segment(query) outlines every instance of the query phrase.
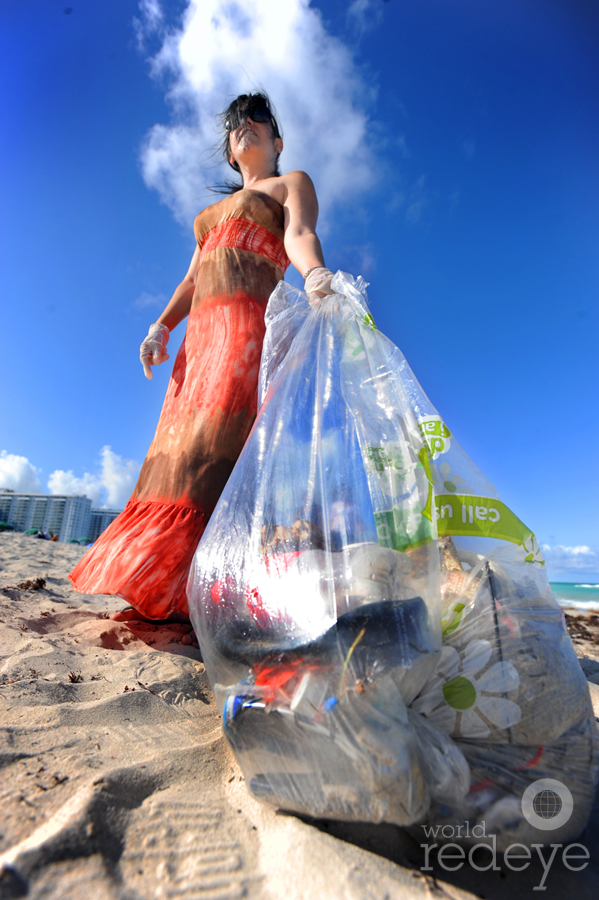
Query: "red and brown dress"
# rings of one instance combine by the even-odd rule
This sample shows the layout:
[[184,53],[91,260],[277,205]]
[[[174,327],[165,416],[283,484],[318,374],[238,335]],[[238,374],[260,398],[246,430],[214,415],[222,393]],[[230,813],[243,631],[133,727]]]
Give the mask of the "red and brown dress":
[[206,208],[195,220],[194,229],[201,252],[195,288],[186,334],[176,358],[157,429],[132,496],[124,510],[105,531],[69,576],[75,588],[82,593],[119,595],[149,618],[161,619],[176,611],[187,614],[186,582],[193,555],[200,538],[251,429],[257,410],[257,388],[264,331],[264,314],[268,298],[289,264],[283,245],[283,208],[267,194],[244,189]]

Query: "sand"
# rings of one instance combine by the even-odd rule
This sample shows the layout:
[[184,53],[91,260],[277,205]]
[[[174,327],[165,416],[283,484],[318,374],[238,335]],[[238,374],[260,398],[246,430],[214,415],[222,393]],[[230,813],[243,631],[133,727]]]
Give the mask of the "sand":
[[[466,867],[452,874],[435,866],[433,873],[423,873],[424,858],[418,843],[397,827],[305,821],[260,805],[247,793],[241,773],[225,741],[199,651],[180,642],[186,627],[113,622],[106,616],[124,606],[118,598],[84,596],[71,589],[66,575],[86,549],[4,532],[0,540],[0,897],[66,900],[153,900],[157,898],[228,900],[234,898],[364,900],[389,898],[539,896],[531,891],[544,875],[540,862],[519,873],[507,870],[479,873]],[[590,826],[581,839],[592,855],[587,869],[576,873],[554,864],[541,897],[599,897],[599,808],[596,802]],[[575,645],[593,694],[595,713],[599,713],[599,630],[585,614],[574,614],[578,636]],[[45,579],[45,588],[35,588],[38,578]]]

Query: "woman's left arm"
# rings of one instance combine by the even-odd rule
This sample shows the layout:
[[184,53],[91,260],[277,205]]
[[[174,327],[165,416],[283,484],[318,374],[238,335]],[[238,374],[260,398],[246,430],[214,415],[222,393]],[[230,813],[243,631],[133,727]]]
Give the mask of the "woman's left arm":
[[321,246],[316,233],[316,226],[318,215],[318,203],[313,183],[308,175],[301,171],[295,171],[283,176],[286,189],[286,197],[283,204],[284,210],[284,245],[288,258],[303,277],[309,269],[325,266]]

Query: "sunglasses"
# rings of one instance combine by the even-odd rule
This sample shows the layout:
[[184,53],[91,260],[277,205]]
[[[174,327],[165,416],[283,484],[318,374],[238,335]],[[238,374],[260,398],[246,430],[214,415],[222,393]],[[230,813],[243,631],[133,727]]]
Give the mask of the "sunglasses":
[[261,123],[271,123],[276,136],[279,136],[278,127],[270,109],[263,101],[257,101],[259,102],[246,104],[243,108],[236,111],[229,116],[225,122],[225,129],[228,134],[234,131],[246,122],[247,118],[251,118],[254,122]]

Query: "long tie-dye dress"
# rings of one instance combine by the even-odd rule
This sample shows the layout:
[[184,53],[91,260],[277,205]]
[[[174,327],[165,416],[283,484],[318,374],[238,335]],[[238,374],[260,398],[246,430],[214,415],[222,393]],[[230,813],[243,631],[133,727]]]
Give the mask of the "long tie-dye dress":
[[194,229],[201,252],[193,300],[184,340],[177,355],[157,429],[132,496],[123,512],[114,520],[69,576],[75,588],[82,593],[118,595],[150,618],[161,619],[176,611],[187,614],[186,582],[194,551],[249,433],[256,415],[258,374],[265,327],[264,316],[267,300],[289,263],[283,244],[283,210],[280,204],[264,193],[244,189],[206,208],[195,220]]

